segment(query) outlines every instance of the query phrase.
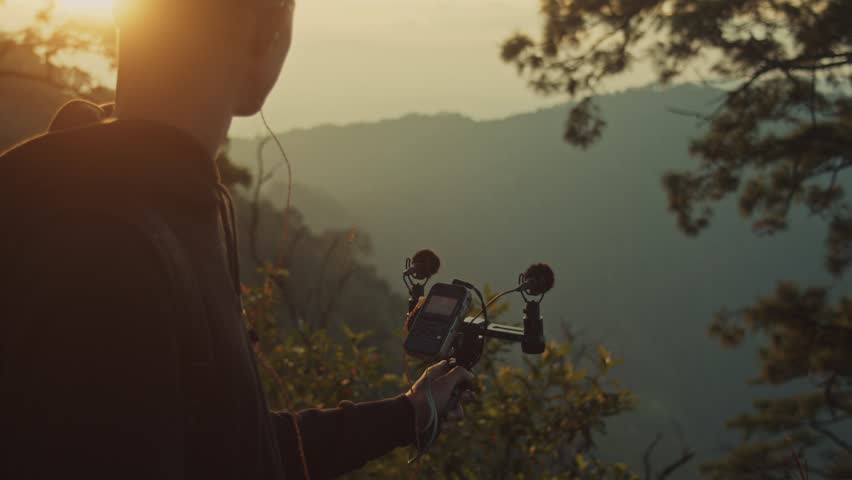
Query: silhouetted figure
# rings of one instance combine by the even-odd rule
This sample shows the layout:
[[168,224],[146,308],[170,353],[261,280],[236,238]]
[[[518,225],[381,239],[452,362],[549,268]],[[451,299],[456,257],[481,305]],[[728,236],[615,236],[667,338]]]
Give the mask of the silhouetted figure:
[[22,143],[0,157],[0,218],[4,223],[0,262],[6,275],[0,295],[0,438],[0,478],[172,479],[187,478],[282,479],[303,477],[305,468],[315,480],[348,472],[394,449],[415,443],[416,427],[428,419],[429,407],[419,386],[430,381],[439,413],[460,419],[460,410],[446,411],[451,391],[472,378],[469,372],[442,364],[432,368],[409,393],[389,399],[289,414],[270,412],[260,383],[251,342],[242,319],[235,224],[230,196],[219,180],[214,158],[234,115],[256,114],[276,81],[290,45],[293,5],[289,1],[119,0],[117,8],[121,39],[115,112],[84,102],[69,103],[54,117],[50,133]]

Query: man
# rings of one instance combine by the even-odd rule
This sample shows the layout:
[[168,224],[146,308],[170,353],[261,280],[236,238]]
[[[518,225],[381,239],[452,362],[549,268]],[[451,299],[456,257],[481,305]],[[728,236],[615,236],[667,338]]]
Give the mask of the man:
[[[277,79],[291,43],[294,4],[290,1],[250,0],[119,0],[116,13],[121,38],[114,120],[62,129],[25,142],[0,156],[0,219],[5,223],[0,261],[6,273],[0,295],[0,478],[152,478],[238,478],[243,479],[328,478],[350,471],[398,447],[415,444],[435,414],[449,422],[461,419],[461,407],[450,409],[452,392],[472,382],[471,373],[443,362],[429,369],[408,393],[390,399],[293,414],[269,411],[258,377],[254,356],[241,316],[234,226],[229,197],[219,183],[214,158],[234,116],[257,114]],[[65,115],[53,122],[60,128]]]

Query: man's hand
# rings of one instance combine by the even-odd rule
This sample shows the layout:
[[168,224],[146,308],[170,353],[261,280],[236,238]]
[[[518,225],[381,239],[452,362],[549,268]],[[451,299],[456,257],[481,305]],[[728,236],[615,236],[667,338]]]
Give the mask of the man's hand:
[[[419,379],[406,394],[414,407],[418,432],[424,431],[430,420],[430,408],[424,391],[427,384],[431,384],[432,393],[436,406],[440,423],[442,430],[451,430],[464,418],[463,403],[468,403],[476,398],[472,390],[474,375],[465,368],[459,366],[451,367],[450,361],[444,360],[428,368]],[[456,387],[460,387],[454,408],[450,409],[450,400]]]

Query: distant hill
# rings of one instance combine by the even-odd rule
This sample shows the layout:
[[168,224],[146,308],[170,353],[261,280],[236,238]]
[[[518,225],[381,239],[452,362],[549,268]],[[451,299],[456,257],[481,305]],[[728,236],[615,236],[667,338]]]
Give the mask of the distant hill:
[[[829,281],[821,270],[822,228],[814,219],[796,218],[791,232],[771,238],[755,238],[747,221],[739,219],[732,204],[720,209],[711,229],[695,240],[679,234],[669,213],[659,179],[666,170],[693,167],[686,148],[702,127],[693,119],[668,112],[667,107],[705,109],[720,92],[689,85],[664,90],[638,89],[600,98],[608,128],[601,143],[586,151],[570,148],[560,140],[567,109],[563,106],[491,121],[474,121],[458,114],[412,115],[378,122],[295,130],[282,134],[298,184],[312,187],[314,196],[294,194],[294,204],[306,214],[306,221],[329,225],[320,203],[345,205],[346,223],[354,222],[373,238],[377,270],[396,286],[404,258],[425,245],[436,249],[443,258],[442,280],[458,277],[503,288],[512,285],[519,273],[532,261],[548,261],[556,271],[557,285],[542,305],[549,334],[558,335],[561,320],[594,341],[600,340],[625,359],[619,370],[623,383],[639,393],[639,411],[616,420],[607,444],[614,458],[624,456],[636,466],[645,447],[659,430],[669,433],[658,454],[662,457],[679,447],[671,424],[680,424],[690,445],[700,450],[703,459],[716,455],[725,443],[724,420],[747,409],[756,391],[743,382],[755,373],[755,349],[727,352],[704,334],[713,312],[722,305],[739,306],[770,290],[777,279],[790,278],[806,282]],[[232,144],[232,157],[250,167],[254,164],[255,140],[237,139]],[[285,194],[280,184],[266,192],[279,203]],[[265,152],[269,162],[278,162],[278,154],[271,147]],[[515,301],[513,315],[520,320],[520,305]],[[322,192],[330,199],[319,202],[316,194]]]

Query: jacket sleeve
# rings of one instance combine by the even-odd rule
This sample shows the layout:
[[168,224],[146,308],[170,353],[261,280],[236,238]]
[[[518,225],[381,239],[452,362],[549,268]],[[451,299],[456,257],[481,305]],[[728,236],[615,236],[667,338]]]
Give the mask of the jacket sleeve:
[[[348,401],[341,402],[338,408],[304,410],[296,414],[309,473],[312,480],[331,478],[349,472],[362,466],[369,461],[385,455],[396,448],[413,444],[415,436],[415,422],[413,406],[407,398],[401,395],[390,399],[356,404]],[[283,463],[288,478],[304,478],[303,470],[294,423],[294,414],[278,412],[273,414]]]
[[165,278],[156,253],[138,233],[118,223],[99,222],[95,228],[87,219],[51,218],[38,235],[29,236],[16,263],[16,285],[0,296],[12,305],[13,318],[0,319],[5,337],[0,358],[0,378],[3,384],[0,402],[0,430],[7,439],[13,440],[0,459],[0,477],[5,478],[169,479],[182,477],[182,430],[178,355],[171,324],[174,320],[170,299],[164,291]]

